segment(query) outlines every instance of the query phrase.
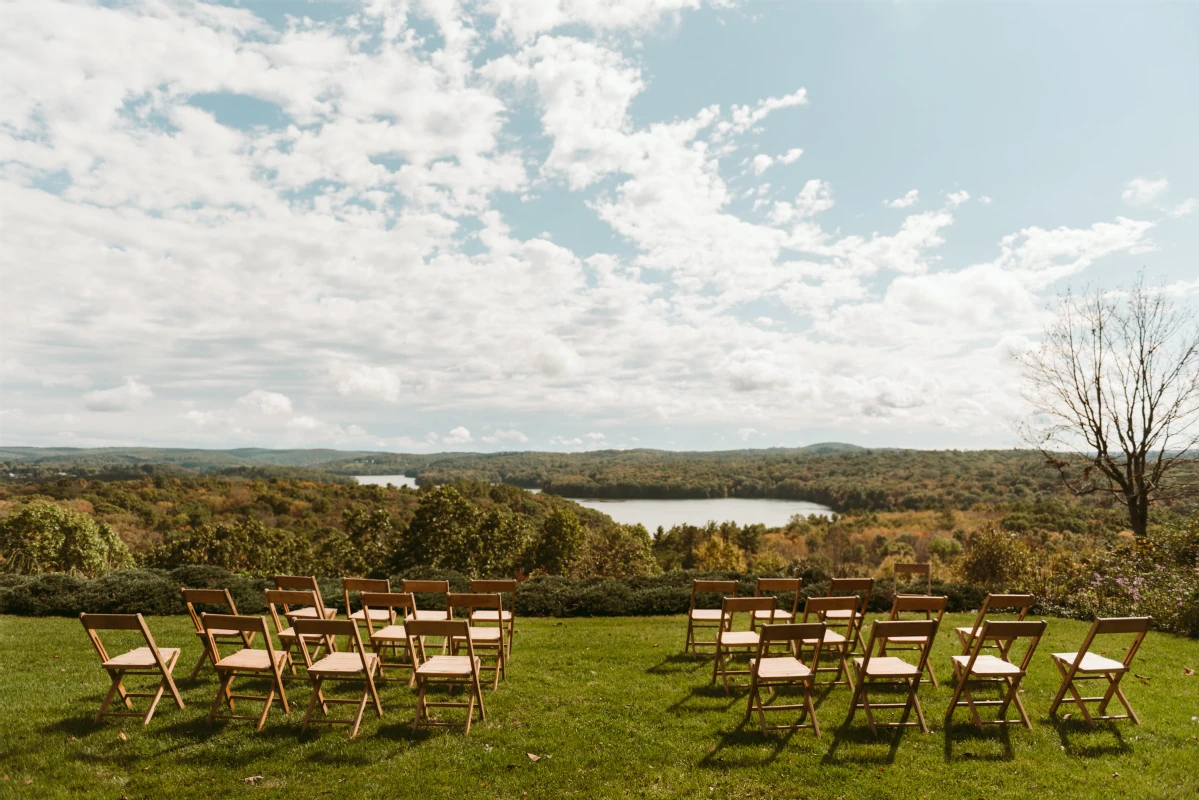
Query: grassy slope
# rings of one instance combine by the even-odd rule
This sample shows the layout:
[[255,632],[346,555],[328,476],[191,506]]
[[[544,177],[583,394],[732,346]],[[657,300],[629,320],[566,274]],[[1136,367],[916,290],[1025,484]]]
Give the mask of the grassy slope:
[[[1075,718],[1055,726],[1045,716],[1057,680],[1047,654],[1077,646],[1086,630],[1083,623],[1053,619],[1024,686],[1034,729],[991,729],[981,737],[960,712],[949,735],[942,724],[950,689],[923,687],[920,693],[933,733],[871,736],[860,714],[852,728],[841,728],[850,694],[842,687],[825,693],[818,707],[825,735],[817,741],[807,730],[763,739],[754,727],[742,724],[746,696],[708,688],[710,663],[679,656],[683,618],[522,619],[509,679],[496,694],[486,691],[490,719],[465,738],[459,732],[413,735],[409,725],[415,701],[410,690],[394,683],[384,691],[384,720],[368,715],[358,739],[350,742],[343,726],[299,733],[308,684],[301,680],[288,684],[294,710],[287,719],[276,708],[263,731],[255,734],[250,723],[223,723],[209,730],[203,721],[216,684],[210,670],[197,683],[180,685],[188,708],[181,711],[165,699],[148,730],[134,720],[90,721],[108,682],[77,620],[0,617],[0,772],[10,777],[0,785],[0,795],[134,797],[251,795],[305,797],[332,793],[349,797],[947,797],[1196,797],[1199,789],[1199,677],[1184,677],[1184,668],[1199,668],[1199,642],[1151,633],[1126,688],[1145,725],[1106,724],[1091,732]],[[154,618],[149,621],[160,645],[184,647],[178,672],[185,677],[200,651],[187,618]],[[934,655],[941,677],[949,676],[950,626],[968,619],[948,616]],[[264,779],[253,787],[242,780],[257,774]],[[526,752],[546,756],[534,764]],[[117,738],[123,722],[128,741]]]

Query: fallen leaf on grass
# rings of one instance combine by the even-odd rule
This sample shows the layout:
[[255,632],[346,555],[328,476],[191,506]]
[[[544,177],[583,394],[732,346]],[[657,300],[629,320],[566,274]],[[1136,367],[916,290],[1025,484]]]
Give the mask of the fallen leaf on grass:
[[72,742],[77,740],[77,737],[71,736],[67,738],[67,742]]
[[119,740],[124,741],[122,742],[127,741],[127,737],[126,733],[122,730],[118,732],[118,736]]
[[540,760],[541,756],[531,753],[526,753],[526,754],[530,761],[536,762]]
[[485,751],[489,752],[493,750],[494,746],[490,744],[486,744],[483,746]]
[[25,781],[24,780],[24,785],[30,785],[34,782],[32,778]]
[[1118,778],[1120,775],[1120,773],[1118,772],[1114,772],[1112,775],[1113,778]]
[[1147,681],[1151,679],[1149,676],[1146,676],[1134,673],[1134,677],[1139,678],[1137,679],[1145,680]]
[[1195,670],[1191,668],[1184,668],[1183,671],[1184,676],[1194,676]]
[[259,775],[244,778],[244,783],[252,785],[257,783],[263,780],[263,776]]

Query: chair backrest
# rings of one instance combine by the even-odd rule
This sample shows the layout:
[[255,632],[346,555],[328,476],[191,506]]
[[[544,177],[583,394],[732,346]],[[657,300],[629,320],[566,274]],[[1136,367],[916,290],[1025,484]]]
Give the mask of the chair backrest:
[[445,594],[449,592],[450,588],[448,580],[416,580],[404,579],[402,582],[402,590],[407,593],[436,593]]
[[877,621],[873,623],[870,637],[865,649],[861,667],[863,675],[867,673],[868,665],[876,650],[882,648],[886,640],[898,637],[922,637],[924,641],[919,650],[918,673],[916,677],[917,684],[924,671],[939,625],[939,620],[889,620]]
[[[284,624],[292,606],[309,606],[313,607],[318,618],[323,619],[324,612],[323,603],[320,602],[316,592],[312,590],[266,589],[264,595],[277,632],[283,632],[291,623]],[[281,606],[283,613],[282,620],[276,606]]]
[[1016,642],[1020,639],[1029,639],[1029,644],[1018,666],[1025,672],[1048,624],[1044,620],[1034,621],[991,620],[985,623],[980,636],[975,639],[966,668],[967,675],[988,641],[1001,640],[1009,642],[1007,649],[1001,651],[1001,657],[1009,662]]
[[346,636],[350,642],[353,650],[358,653],[364,674],[368,671],[367,657],[357,622],[353,620],[298,618],[292,623],[298,638],[305,663],[311,665],[312,659],[308,649],[307,639],[312,636],[319,636],[328,641],[337,636]]
[[[772,615],[769,621],[773,622],[773,614],[777,607],[777,601],[773,596],[757,597],[746,597],[740,598],[727,596],[722,599],[722,617],[728,619],[728,626],[731,630],[733,623],[733,619],[737,613],[747,612],[752,614],[757,611],[770,611]],[[717,632],[718,640],[724,631],[723,625]]]
[[1131,664],[1153,622],[1152,617],[1124,617],[1120,618],[1096,618],[1083,643],[1078,652],[1071,672],[1081,663],[1083,658],[1090,648],[1096,636],[1119,634],[1135,634],[1134,640],[1128,649],[1122,662],[1126,668]]
[[816,597],[808,598],[805,602],[802,618],[802,622],[807,623],[810,615],[814,615],[818,621],[823,621],[828,611],[838,610],[849,611],[848,626],[852,630],[855,619],[858,615],[858,599],[852,595],[847,597]]
[[343,577],[342,579],[345,608],[347,616],[352,612],[350,596],[351,592],[391,593],[390,581],[386,579],[378,579]]
[[694,578],[693,582],[690,601],[690,610],[696,609],[696,598],[698,594],[711,594],[728,595],[736,597],[737,593],[738,585],[737,581],[702,580]]
[[[201,613],[201,624],[204,631],[208,649],[213,656],[214,663],[219,662],[220,658],[218,644],[213,635],[213,631],[220,630],[234,630],[246,634],[261,634],[265,644],[265,649],[270,655],[271,663],[275,663],[274,648],[269,634],[265,617],[261,616]],[[252,644],[244,644],[244,649],[252,649]]]
[[469,622],[465,620],[417,620],[413,619],[405,622],[405,631],[408,642],[409,652],[413,654],[415,663],[424,662],[427,658],[425,647],[425,637],[444,637],[446,641],[459,640],[465,643],[472,671],[477,674],[478,669],[472,641],[469,634]]
[[791,578],[767,577],[758,579],[755,591],[755,596],[761,596],[765,593],[772,593],[777,592],[784,593],[791,592],[793,597],[790,613],[794,615],[797,609],[803,580],[799,578]]
[[317,599],[316,604],[323,609],[324,603],[317,580],[312,576],[295,576],[275,575],[274,579],[277,589],[309,590],[315,593]]
[[515,594],[518,583],[515,579],[471,579],[469,583],[470,592],[485,593],[502,593]]
[[139,631],[152,653],[153,653],[156,663],[166,673],[166,664],[141,614],[98,614],[80,613],[80,620],[95,649],[103,662],[110,659],[103,642],[97,632],[101,630]]
[[181,588],[181,595],[198,634],[203,634],[203,629],[198,612],[194,606],[199,605],[222,606],[228,609],[230,613],[235,615],[238,613],[229,589],[199,589]]
[[889,620],[901,620],[903,613],[923,613],[927,618],[934,614],[937,621],[941,620],[947,607],[947,597],[941,596],[915,595],[896,595],[889,616]]
[[1017,621],[1023,620],[1035,602],[1035,596],[1030,594],[1003,594],[989,593],[985,599],[972,626],[971,633],[972,637],[978,634],[988,616],[997,611],[1017,611]]
[[769,656],[772,643],[783,641],[790,642],[792,653],[798,658],[803,649],[802,642],[815,642],[811,664],[813,668],[818,665],[822,646],[827,627],[822,621],[814,623],[788,623],[764,625],[759,629],[759,644],[755,669],[762,659]]
[[[925,586],[923,594],[927,595],[931,593],[931,563],[896,563],[894,566],[896,589],[896,593],[899,594],[900,576],[922,578]],[[913,594],[920,594],[918,591]]]
[[874,578],[832,578],[830,582],[828,591],[830,596],[842,593],[851,593],[855,596],[860,596],[858,611],[859,616],[865,614],[874,584]]
[[503,608],[502,596],[499,592],[493,593],[471,592],[473,593],[447,593],[447,610],[449,618],[453,619],[453,610],[457,608],[498,610],[502,612]]

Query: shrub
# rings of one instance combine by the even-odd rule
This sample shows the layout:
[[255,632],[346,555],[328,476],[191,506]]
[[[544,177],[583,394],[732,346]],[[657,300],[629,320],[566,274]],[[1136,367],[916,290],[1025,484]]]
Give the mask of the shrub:
[[962,544],[955,539],[942,537],[934,537],[929,542],[927,546],[928,552],[931,556],[936,556],[941,562],[948,562],[960,555],[963,550]]
[[980,585],[990,588],[1018,587],[1030,572],[1031,554],[1027,547],[1017,537],[994,526],[989,526],[976,531],[970,538],[958,563],[959,574],[966,583]]
[[7,568],[16,572],[35,574],[46,572],[74,572],[90,577],[133,566],[133,559],[124,543],[108,525],[86,514],[46,501],[35,501],[0,522],[0,550]]

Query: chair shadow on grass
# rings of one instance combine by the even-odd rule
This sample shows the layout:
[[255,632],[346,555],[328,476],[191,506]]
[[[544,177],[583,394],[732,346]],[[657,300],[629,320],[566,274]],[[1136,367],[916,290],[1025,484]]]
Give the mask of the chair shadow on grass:
[[[990,726],[981,732],[973,722],[957,721],[946,725],[943,733],[944,741],[944,761],[949,762],[980,761],[1013,761],[1016,753],[1012,744],[1009,725]],[[987,752],[986,749],[996,742],[1002,744],[1002,752]]]
[[[666,708],[668,712],[677,714],[687,712],[703,713],[712,712],[726,712],[739,703],[744,703],[744,687],[731,687],[727,695],[722,684],[706,685],[692,687],[688,693]],[[706,700],[718,702],[704,702]]]
[[1082,717],[1065,719],[1060,717],[1052,717],[1040,723],[1053,726],[1058,734],[1063,750],[1067,755],[1088,758],[1100,757],[1130,753],[1133,749],[1124,739],[1119,725],[1114,721],[1098,721],[1093,729]]
[[711,659],[693,655],[689,653],[677,653],[672,655],[665,656],[659,663],[646,669],[646,674],[659,675],[673,675],[683,673],[693,673],[707,665],[710,669]]
[[[715,747],[699,761],[699,766],[711,769],[723,769],[747,767],[762,767],[774,762],[787,746],[797,729],[792,729],[767,735],[763,735],[751,718],[743,717],[735,729],[723,733]],[[765,744],[770,744],[771,751],[764,757],[757,751]]]

